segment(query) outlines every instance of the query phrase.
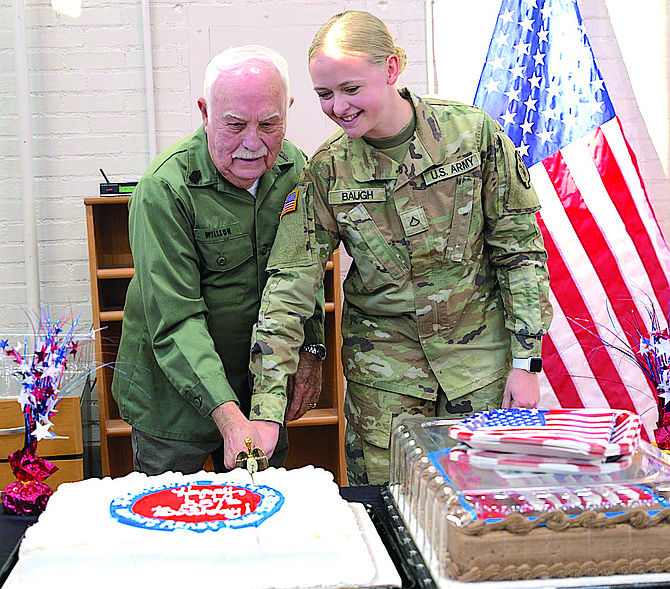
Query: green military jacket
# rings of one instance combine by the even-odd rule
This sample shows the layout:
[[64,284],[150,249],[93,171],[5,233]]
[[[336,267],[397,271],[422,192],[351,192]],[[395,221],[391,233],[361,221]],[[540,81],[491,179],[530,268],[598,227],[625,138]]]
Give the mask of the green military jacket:
[[300,327],[295,317],[310,313],[328,256],[341,241],[354,261],[344,282],[343,365],[347,379],[380,389],[434,401],[440,385],[451,400],[507,375],[513,358],[541,356],[541,338],[551,322],[545,249],[535,217],[540,202],[531,186],[528,170],[502,129],[479,108],[442,100],[424,100],[404,89],[403,96],[413,102],[417,127],[402,166],[361,140],[349,138],[340,130],[317,150],[302,174],[293,211],[283,216],[268,265],[271,275],[263,295],[259,320],[253,339],[252,370],[257,376],[252,404],[283,393],[285,380],[295,366]]
[[[261,177],[256,197],[228,182],[216,169],[208,153],[206,133],[202,127],[158,156],[136,187],[129,204],[129,233],[135,271],[127,292],[120,345],[114,371],[112,390],[123,418],[141,431],[158,436],[189,441],[217,440],[220,434],[208,414],[223,402],[236,401],[247,416],[250,410],[251,380],[249,372],[250,333],[258,315],[260,298],[267,280],[266,266],[286,196],[293,188],[306,160],[304,154],[287,140],[272,169]],[[323,342],[323,293],[314,316],[306,325],[308,343]],[[277,416],[277,406],[267,409]]]

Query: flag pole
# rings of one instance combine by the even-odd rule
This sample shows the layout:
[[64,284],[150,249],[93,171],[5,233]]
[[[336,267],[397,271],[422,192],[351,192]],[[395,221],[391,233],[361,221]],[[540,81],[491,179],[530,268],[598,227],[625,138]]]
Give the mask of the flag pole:
[[18,109],[21,183],[26,291],[26,304],[29,311],[39,315],[40,301],[40,285],[35,194],[33,160],[33,141],[31,123],[30,96],[25,17],[25,9],[23,0],[13,0],[14,31],[15,39],[15,64],[17,84],[17,105]]
[[437,92],[437,82],[434,43],[434,12],[433,10],[434,0],[425,0],[425,28],[426,50],[427,87],[427,94],[432,95]]

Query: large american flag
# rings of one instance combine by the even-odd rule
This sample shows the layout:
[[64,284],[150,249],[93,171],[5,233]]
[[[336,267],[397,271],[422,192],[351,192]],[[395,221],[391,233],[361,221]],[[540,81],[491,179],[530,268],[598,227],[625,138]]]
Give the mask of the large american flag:
[[643,416],[647,436],[652,439],[658,417],[653,389],[639,368],[614,349],[602,345],[602,339],[627,349],[637,349],[640,332],[649,328],[649,310],[654,308],[663,329],[667,326],[670,297],[670,254],[649,202],[634,156],[625,138],[587,38],[576,0],[503,0],[474,102],[483,108],[503,126],[527,164],[543,207],[538,217],[548,253],[554,320],[548,335],[543,340],[544,373],[541,377],[542,407],[608,407],[631,410]]

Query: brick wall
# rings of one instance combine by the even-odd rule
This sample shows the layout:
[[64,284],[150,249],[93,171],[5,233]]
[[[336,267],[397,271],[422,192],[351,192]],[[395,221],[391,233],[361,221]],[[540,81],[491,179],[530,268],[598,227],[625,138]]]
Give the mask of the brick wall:
[[[74,19],[52,12],[49,0],[25,0],[34,151],[34,165],[42,304],[49,304],[53,315],[72,310],[82,313],[82,321],[91,323],[89,271],[83,197],[97,195],[101,167],[114,180],[139,178],[149,162],[147,134],[141,4],[139,0],[85,1],[80,19]],[[0,181],[2,200],[0,215],[0,332],[22,332],[29,326],[26,315],[21,187],[14,56],[13,14],[10,1],[0,4]],[[157,142],[159,151],[192,130],[189,78],[189,5],[202,4],[194,1],[164,2],[150,1],[154,72]],[[423,4],[421,0],[382,0],[378,2],[321,0],[320,4],[333,4],[333,14],[343,8],[362,8],[377,13],[386,20],[400,43],[423,55]],[[257,0],[214,1],[206,3],[213,6],[234,6],[263,5]],[[419,91],[425,91],[423,70],[417,70],[409,81]],[[285,4],[287,12],[309,2],[277,0],[272,4]]]
[[[142,17],[140,0],[86,0],[81,18],[74,20],[51,11],[49,0],[25,0],[34,142],[34,164],[42,303],[49,304],[53,313],[81,310],[84,322],[91,322],[88,261],[83,198],[97,193],[101,167],[115,180],[138,178],[149,163],[142,44]],[[12,9],[10,2],[0,3],[0,180],[2,203],[0,218],[0,331],[19,332],[26,330],[23,238]],[[151,8],[157,139],[159,151],[192,130],[189,78],[189,7],[202,4],[193,0],[166,2],[151,0]],[[649,138],[618,51],[610,17],[612,7],[622,0],[608,0],[610,12],[603,0],[579,0],[588,31],[628,137],[638,155],[649,193],[666,236],[670,234],[670,194],[664,168],[669,162],[661,161]],[[426,90],[425,64],[416,62],[424,53],[423,0],[320,0],[320,4],[333,4],[333,13],[343,8],[364,8],[381,16],[416,63],[405,76],[405,83],[420,93]],[[667,18],[668,0],[649,0],[635,12],[647,10],[649,18]],[[208,6],[263,6],[260,0],[208,0]],[[287,15],[314,1],[276,0],[272,4],[285,4]],[[469,34],[467,26],[453,28],[452,34]],[[633,29],[630,33],[643,44],[645,35]]]

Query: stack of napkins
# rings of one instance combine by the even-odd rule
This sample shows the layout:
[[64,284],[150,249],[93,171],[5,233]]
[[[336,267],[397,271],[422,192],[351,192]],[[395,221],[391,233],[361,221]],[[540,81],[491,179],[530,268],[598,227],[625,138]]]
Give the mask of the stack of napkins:
[[628,466],[633,452],[638,445],[641,429],[641,420],[637,415],[625,410],[599,409],[534,409],[515,408],[488,411],[475,414],[450,428],[448,436],[464,443],[451,451],[450,460],[460,460],[467,458],[472,465],[481,468],[574,473],[601,473],[614,472]]

